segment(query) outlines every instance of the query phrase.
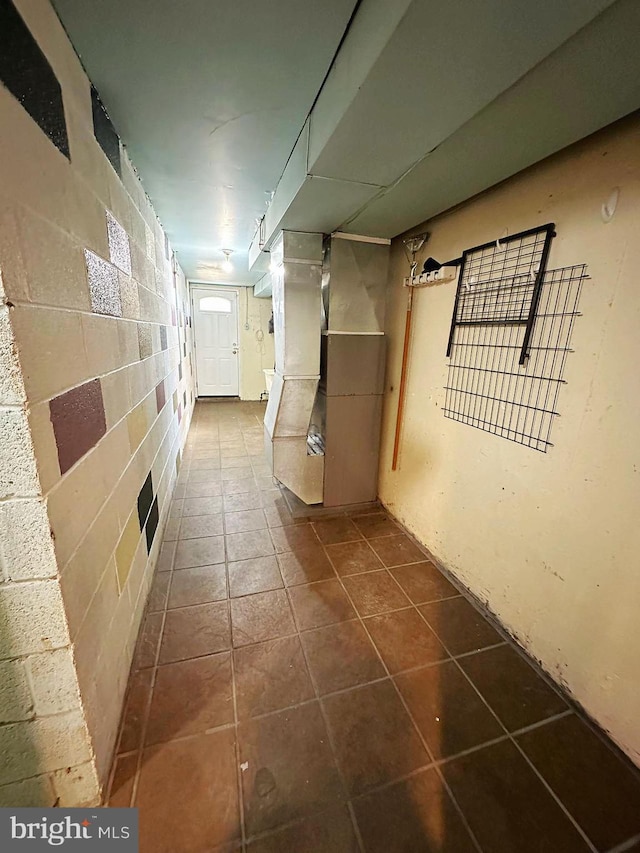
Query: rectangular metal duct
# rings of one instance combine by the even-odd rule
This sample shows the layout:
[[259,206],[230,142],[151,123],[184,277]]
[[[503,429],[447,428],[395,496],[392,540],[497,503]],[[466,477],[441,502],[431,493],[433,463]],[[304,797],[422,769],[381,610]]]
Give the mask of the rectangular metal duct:
[[320,375],[322,235],[288,231],[283,231],[271,250],[272,284],[276,364],[275,373],[265,416],[265,444],[274,476],[307,504],[322,503],[323,494],[324,456],[312,452],[308,440],[309,427]]

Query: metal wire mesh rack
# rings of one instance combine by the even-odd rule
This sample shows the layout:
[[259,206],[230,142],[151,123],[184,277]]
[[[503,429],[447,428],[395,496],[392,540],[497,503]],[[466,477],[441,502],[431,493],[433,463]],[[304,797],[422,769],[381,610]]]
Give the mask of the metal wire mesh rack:
[[[528,249],[512,259],[492,260],[486,246],[481,248],[483,255],[466,266],[466,270],[474,269],[479,288],[475,293],[461,292],[459,283],[448,350],[451,360],[448,368],[444,412],[445,416],[543,452],[551,446],[550,435],[560,388],[564,383],[563,374],[583,282],[587,277],[585,264],[551,270],[521,270],[522,261],[537,265],[546,262],[546,253],[535,240],[527,240]],[[505,278],[495,276],[497,263],[501,264],[499,271]],[[530,313],[534,298],[536,304],[530,321]]]
[[456,327],[465,325],[520,324],[525,326],[519,362],[522,366],[525,361],[539,299],[542,280],[546,267],[551,241],[555,234],[553,222],[469,249],[463,252],[447,351],[449,357]]

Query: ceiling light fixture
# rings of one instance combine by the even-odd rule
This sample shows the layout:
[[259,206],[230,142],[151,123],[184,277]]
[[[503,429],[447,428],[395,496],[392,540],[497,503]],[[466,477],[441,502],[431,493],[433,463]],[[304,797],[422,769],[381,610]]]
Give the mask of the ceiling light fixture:
[[227,273],[231,273],[233,270],[233,265],[230,259],[230,255],[232,254],[232,250],[222,250],[225,257],[225,260],[222,265],[222,270]]

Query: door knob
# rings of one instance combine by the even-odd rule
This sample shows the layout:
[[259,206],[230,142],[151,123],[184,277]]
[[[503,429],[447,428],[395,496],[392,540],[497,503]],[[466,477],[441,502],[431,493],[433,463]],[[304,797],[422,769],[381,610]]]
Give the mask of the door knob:
[[232,354],[237,354],[238,350],[237,349],[233,349],[232,352]]

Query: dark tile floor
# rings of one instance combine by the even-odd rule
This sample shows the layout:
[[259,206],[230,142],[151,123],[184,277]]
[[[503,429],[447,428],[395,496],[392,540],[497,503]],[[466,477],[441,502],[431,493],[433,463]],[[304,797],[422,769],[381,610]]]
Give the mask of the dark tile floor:
[[384,512],[295,519],[263,460],[262,406],[229,402],[198,404],[136,654],[108,803],[140,807],[142,853],[205,853],[241,849],[251,853],[320,853],[420,851],[506,853],[638,850],[640,843],[640,778],[455,588]]

